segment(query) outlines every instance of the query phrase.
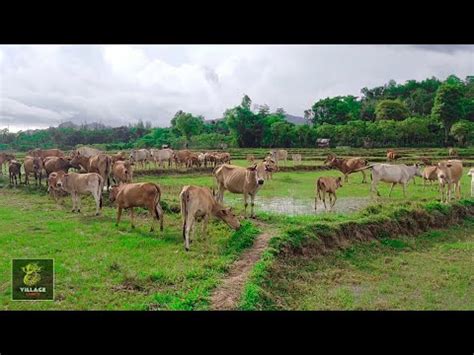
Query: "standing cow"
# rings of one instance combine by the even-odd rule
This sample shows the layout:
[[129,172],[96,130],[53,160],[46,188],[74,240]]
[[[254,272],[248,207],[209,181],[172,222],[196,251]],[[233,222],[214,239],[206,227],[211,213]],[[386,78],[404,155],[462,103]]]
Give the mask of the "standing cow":
[[126,183],[131,183],[133,178],[133,169],[132,165],[133,164],[128,161],[118,161],[113,164],[112,171],[112,177],[115,183],[115,184]]
[[160,188],[157,184],[145,182],[147,183],[136,183],[122,184],[113,186],[110,192],[109,198],[112,203],[116,202],[117,206],[117,219],[116,226],[119,225],[123,209],[130,208],[131,214],[131,225],[134,229],[134,207],[140,207],[148,209],[152,218],[152,225],[150,231],[154,231],[154,221],[155,219],[160,221],[160,230],[163,231],[163,211],[160,204],[161,192]]
[[236,230],[241,227],[239,221],[230,208],[224,207],[221,203],[217,202],[209,189],[205,187],[189,186],[184,186],[180,194],[182,222],[182,230],[185,246],[185,250],[189,252],[189,245],[191,241],[191,235],[194,231],[193,227],[196,219],[199,218],[203,218],[202,230],[202,234],[205,238],[209,217],[214,216],[223,221]]
[[170,168],[172,163],[173,155],[173,150],[168,148],[164,149],[156,150],[158,149],[152,149],[150,150],[151,156],[155,163],[155,167],[156,167],[158,163],[161,168],[164,168],[164,163],[168,161],[168,168]]
[[[331,177],[319,177],[316,183],[315,210],[317,210],[317,202],[318,198],[323,201],[325,209],[327,209],[326,202],[326,192],[329,196],[330,209],[332,210],[337,200],[336,191],[338,188],[342,187],[342,177],[335,178]],[[322,192],[322,197],[320,196]]]
[[7,172],[8,170],[8,164],[10,161],[15,159],[15,157],[13,154],[5,153],[0,153],[0,175],[3,175],[3,166],[5,165]]
[[469,176],[471,176],[471,197],[474,197],[474,168],[471,168],[467,174]]
[[38,185],[38,181],[39,179],[39,184],[41,187],[41,182],[43,166],[43,162],[41,158],[37,157],[33,157],[27,156],[24,161],[25,179],[25,185],[29,184],[29,174],[33,174],[35,178],[35,184]]
[[10,160],[9,163],[8,167],[10,182],[11,185],[18,185],[18,180],[19,180],[21,184],[21,163],[15,160]]
[[463,168],[462,161],[458,160],[439,161],[437,168],[437,175],[440,188],[441,196],[441,202],[447,203],[451,201],[452,197],[452,190],[457,192],[457,198],[460,199],[461,197],[461,185],[460,181],[463,173]]
[[362,183],[366,183],[366,176],[363,168],[368,166],[368,161],[359,157],[346,159],[341,158],[337,158],[335,154],[329,154],[324,162],[324,164],[330,167],[335,167],[344,174],[344,181],[348,183],[348,175],[359,171],[362,173],[363,177]]
[[140,149],[138,150],[132,150],[130,154],[130,161],[133,163],[137,163],[141,165],[144,170],[151,158],[151,156],[150,152],[146,149]]
[[281,160],[284,160],[285,162],[285,166],[288,156],[288,152],[285,150],[279,149],[281,150],[279,150],[274,149],[270,151],[270,153],[273,159],[276,163],[278,165]]
[[80,195],[87,194],[92,194],[95,200],[96,206],[96,215],[99,215],[99,211],[102,207],[102,191],[104,183],[103,179],[99,174],[95,173],[77,174],[79,173],[67,173],[60,171],[54,175],[50,175],[51,182],[56,188],[61,189],[71,194],[73,207],[71,212],[80,212],[81,206],[81,200]]
[[251,212],[250,217],[255,219],[254,208],[254,200],[258,190],[264,185],[265,177],[262,172],[267,170],[266,164],[261,172],[257,167],[257,164],[247,168],[225,164],[223,164],[214,169],[213,174],[215,177],[218,187],[217,201],[222,203],[223,201],[224,192],[227,190],[233,193],[243,194],[244,196],[245,217],[247,217],[248,195],[251,199]]

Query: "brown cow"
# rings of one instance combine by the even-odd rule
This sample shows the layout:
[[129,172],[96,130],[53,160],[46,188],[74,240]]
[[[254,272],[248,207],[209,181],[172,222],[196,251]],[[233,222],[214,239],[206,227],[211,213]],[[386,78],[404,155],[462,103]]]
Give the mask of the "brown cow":
[[460,199],[461,197],[461,187],[460,180],[462,176],[463,170],[462,160],[449,160],[439,162],[437,168],[437,175],[440,187],[441,197],[441,202],[445,202],[447,203],[451,201],[451,192],[453,188],[457,193],[457,198]]
[[336,168],[344,174],[344,181],[348,183],[348,175],[359,171],[362,173],[363,177],[362,183],[366,183],[366,176],[364,170],[358,170],[368,165],[368,161],[359,157],[346,159],[338,158],[333,154],[329,154],[327,158],[324,162],[325,165]]
[[10,182],[11,185],[18,185],[18,178],[21,184],[21,163],[15,160],[10,160],[9,163],[8,167]]
[[186,165],[188,162],[188,160],[192,153],[188,150],[178,150],[173,153],[173,160],[175,161],[176,167],[178,167],[184,164],[186,167]]
[[215,200],[214,196],[208,188],[193,186],[184,186],[180,194],[182,222],[182,230],[185,246],[185,250],[189,252],[189,245],[191,242],[191,235],[194,231],[193,227],[194,223],[197,218],[203,218],[202,231],[202,235],[206,236],[207,225],[210,216],[214,216],[228,224],[232,228],[236,229],[240,228],[240,223],[236,216],[232,212],[230,208],[227,208]]
[[435,166],[430,165],[425,167],[422,173],[423,183],[423,188],[424,190],[426,186],[426,182],[429,181],[431,186],[432,184],[432,182],[438,180],[437,172],[437,168],[436,164]]
[[161,192],[160,188],[157,184],[145,182],[146,183],[133,183],[114,185],[110,191],[109,197],[111,202],[116,202],[118,210],[116,226],[120,223],[121,214],[124,208],[130,208],[131,212],[131,225],[134,229],[134,207],[140,207],[147,208],[151,215],[153,222],[150,231],[154,231],[154,221],[153,217],[160,221],[160,230],[163,231],[163,211],[160,204]]
[[132,163],[127,160],[128,161],[117,161],[113,164],[112,171],[112,177],[115,183],[115,184],[126,183],[130,183],[132,182],[133,174],[133,170]]
[[390,161],[392,161],[401,158],[401,155],[393,150],[394,149],[388,149],[387,152],[387,160]]
[[5,153],[0,153],[0,175],[3,175],[3,166],[5,165],[7,172],[8,170],[8,164],[10,161],[15,159],[15,157],[13,154]]
[[73,167],[70,163],[70,158],[56,157],[49,157],[44,160],[44,168],[46,172],[47,176],[49,176],[52,172],[63,171],[67,173],[70,168]]
[[196,167],[200,167],[200,161],[198,155],[194,153],[191,153],[187,156],[186,161],[186,166],[187,168]]
[[[337,200],[336,191],[339,187],[342,187],[342,178],[340,177],[336,178],[332,177],[319,177],[316,183],[315,209],[317,211],[317,202],[318,198],[323,201],[324,206],[327,211],[327,208],[325,199],[326,197],[327,192],[329,196],[330,209],[332,210]],[[320,196],[322,191],[322,197]],[[334,196],[334,201],[333,199]]]
[[115,154],[111,155],[111,160],[112,164],[113,164],[118,161],[125,161],[127,158],[127,156],[125,152],[122,151]]
[[28,156],[34,157],[38,157],[44,159],[47,157],[51,156],[60,157],[65,157],[65,156],[64,152],[58,149],[45,149],[45,150],[37,148],[37,149],[32,150],[28,151]]
[[231,160],[230,153],[218,153],[215,155],[216,159],[216,163],[221,164],[226,164],[224,163],[230,164],[231,162]]
[[223,164],[214,169],[213,174],[216,179],[218,187],[217,201],[222,203],[224,192],[227,190],[233,193],[243,194],[244,198],[245,216],[247,216],[248,197],[250,194],[251,202],[251,212],[250,217],[255,219],[254,208],[254,199],[259,189],[264,185],[265,177],[261,170],[266,171],[267,167],[265,164],[263,169],[257,169],[258,165],[256,164],[253,166],[246,168],[227,164]]
[[73,207],[71,212],[80,212],[81,206],[81,201],[80,194],[92,194],[95,200],[96,206],[96,215],[99,215],[99,211],[102,207],[102,191],[104,183],[103,179],[99,174],[95,173],[77,174],[79,173],[66,173],[63,171],[58,171],[55,176],[50,174],[51,184],[57,188],[65,191],[71,194]]
[[29,174],[33,174],[35,178],[35,184],[38,185],[38,179],[40,187],[41,185],[42,171],[43,167],[43,163],[42,159],[38,157],[34,157],[26,156],[24,161],[25,179],[25,184],[29,184]]

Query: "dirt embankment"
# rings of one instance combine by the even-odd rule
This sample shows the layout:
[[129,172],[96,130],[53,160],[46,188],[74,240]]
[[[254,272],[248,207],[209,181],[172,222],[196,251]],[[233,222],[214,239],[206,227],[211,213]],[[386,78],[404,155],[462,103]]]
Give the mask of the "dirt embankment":
[[307,236],[301,244],[296,246],[288,244],[281,248],[279,257],[290,257],[293,255],[313,256],[319,254],[325,254],[336,249],[343,249],[355,243],[368,241],[377,239],[394,237],[400,235],[416,236],[431,229],[445,228],[448,226],[460,223],[465,218],[474,216],[474,206],[469,206],[453,205],[449,211],[442,213],[436,209],[429,212],[425,210],[416,210],[409,212],[403,216],[396,218],[387,219],[382,222],[378,222],[358,223],[353,221],[342,223],[338,227],[330,228],[326,228],[316,225],[306,230]]

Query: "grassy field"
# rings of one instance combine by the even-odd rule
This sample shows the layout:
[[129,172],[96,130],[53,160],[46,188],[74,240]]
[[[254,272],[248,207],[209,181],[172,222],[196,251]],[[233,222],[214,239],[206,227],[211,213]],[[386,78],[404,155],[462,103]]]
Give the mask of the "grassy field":
[[[214,181],[210,174],[187,174],[137,175],[137,181],[149,181],[159,183],[163,192],[162,200],[165,207],[165,232],[149,233],[150,222],[144,210],[140,211],[136,229],[130,229],[129,214],[125,213],[120,226],[115,228],[116,211],[106,204],[100,217],[93,216],[93,205],[91,197],[83,198],[83,208],[80,215],[71,213],[71,200],[68,195],[58,206],[43,190],[34,186],[10,188],[6,179],[0,181],[0,309],[208,309],[210,294],[224,276],[226,271],[243,250],[251,245],[258,232],[251,221],[244,222],[241,230],[235,232],[216,220],[210,224],[206,241],[200,235],[200,229],[196,229],[196,238],[189,253],[184,252],[179,214],[170,212],[169,207],[178,207],[178,195],[182,187],[189,184],[213,187]],[[351,175],[349,183],[339,189],[336,212],[315,214],[312,205],[315,182],[319,176],[341,176],[337,170],[324,171],[307,171],[277,172],[272,181],[267,181],[257,195],[256,217],[283,230],[288,226],[318,221],[343,221],[357,214],[357,210],[349,212],[337,209],[346,203],[358,199],[367,199],[367,203],[385,206],[440,199],[436,187],[423,187],[418,177],[415,186],[412,181],[407,190],[407,199],[403,198],[401,186],[395,187],[391,199],[387,198],[390,185],[381,183],[379,187],[382,197],[369,199],[369,184],[361,184],[361,173]],[[56,272],[56,302],[15,302],[10,299],[10,266],[11,258],[48,257],[55,258]],[[285,207],[302,200],[307,202],[307,212],[303,215],[292,216],[270,212],[264,208],[266,203],[275,198]],[[243,197],[226,192],[224,202],[232,205],[240,215],[243,211]],[[464,173],[462,180],[462,190],[465,198],[470,190],[470,178]],[[246,160],[236,160],[237,165],[247,166]],[[465,269],[459,269],[459,277],[463,277]]]
[[474,271],[473,267],[474,235],[474,219],[470,218],[462,225],[443,230],[430,231],[417,237],[402,237],[359,244],[342,251],[334,252],[330,255],[314,257],[302,257],[294,256],[278,260],[270,270],[270,279],[266,284],[265,293],[271,297],[274,309],[311,310],[354,310],[358,309],[375,310],[401,309],[406,310],[474,310]]

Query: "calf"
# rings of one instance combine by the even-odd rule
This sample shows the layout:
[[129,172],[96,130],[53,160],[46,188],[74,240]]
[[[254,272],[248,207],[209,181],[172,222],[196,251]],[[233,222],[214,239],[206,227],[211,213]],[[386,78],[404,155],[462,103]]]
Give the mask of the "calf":
[[114,185],[110,191],[109,198],[112,203],[116,202],[118,210],[116,226],[118,226],[120,222],[122,211],[123,209],[130,208],[131,212],[131,225],[134,229],[134,207],[142,207],[148,209],[152,218],[152,225],[150,231],[154,230],[154,217],[160,221],[160,230],[163,231],[163,211],[160,204],[161,192],[160,188],[157,184],[144,182],[146,183],[133,183]]
[[221,203],[217,202],[209,189],[204,187],[190,186],[184,186],[180,194],[182,222],[182,230],[185,246],[185,250],[189,252],[189,245],[191,242],[191,236],[193,233],[193,226],[197,218],[203,218],[202,231],[202,235],[206,237],[206,231],[209,218],[213,216],[223,221],[233,228],[236,229],[240,228],[240,223],[236,216],[232,212],[230,208],[224,207]]
[[441,198],[441,202],[448,203],[451,199],[452,190],[457,191],[458,199],[462,198],[461,197],[461,187],[460,180],[462,176],[463,168],[462,161],[458,160],[439,161],[437,168],[437,173],[438,181],[440,186]]
[[[327,208],[325,199],[326,197],[327,192],[329,196],[330,209],[332,210],[337,200],[336,191],[339,187],[342,187],[342,177],[335,178],[331,177],[319,177],[316,183],[315,209],[317,211],[317,202],[318,198],[323,201],[324,206],[327,211]],[[321,191],[322,193],[322,199],[321,196]]]
[[115,184],[126,183],[130,183],[132,182],[133,174],[133,170],[132,165],[133,164],[128,161],[118,161],[113,164],[112,171],[112,177],[115,183]]
[[3,167],[5,164],[7,171],[8,169],[8,164],[10,161],[15,159],[15,156],[11,154],[5,153],[0,153],[0,175],[3,175]]
[[467,174],[469,176],[471,176],[471,197],[474,197],[474,168],[471,168]]
[[387,160],[390,161],[392,161],[401,158],[401,155],[396,152],[392,149],[388,149],[390,150],[387,150]]
[[30,174],[34,174],[35,180],[35,184],[38,185],[38,181],[39,179],[39,184],[41,187],[41,183],[43,164],[42,159],[37,157],[33,157],[27,156],[24,161],[25,179],[25,184],[29,184],[29,176]]
[[218,190],[217,201],[222,203],[224,192],[227,190],[233,193],[243,194],[244,198],[245,216],[247,216],[248,196],[251,198],[251,210],[250,217],[255,219],[254,208],[254,199],[259,189],[263,186],[265,179],[263,172],[267,170],[267,166],[264,165],[263,169],[257,169],[257,164],[247,168],[240,167],[227,164],[223,164],[215,168],[213,172],[218,186]]
[[97,173],[87,173],[83,174],[73,173],[66,173],[62,171],[58,171],[55,176],[50,176],[52,182],[55,187],[63,190],[71,194],[73,207],[72,212],[80,212],[81,206],[81,200],[80,195],[85,194],[92,194],[95,200],[96,206],[96,215],[99,215],[99,211],[102,207],[102,191],[104,183],[104,179]]
[[9,163],[8,167],[10,182],[11,185],[18,185],[18,178],[21,184],[21,163],[15,160],[10,160]]

